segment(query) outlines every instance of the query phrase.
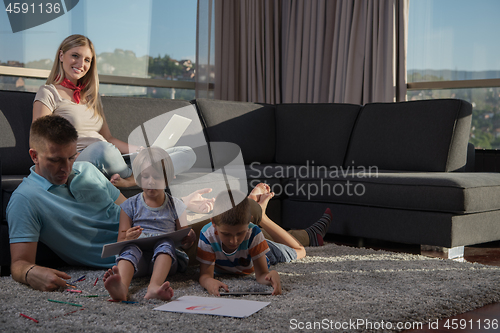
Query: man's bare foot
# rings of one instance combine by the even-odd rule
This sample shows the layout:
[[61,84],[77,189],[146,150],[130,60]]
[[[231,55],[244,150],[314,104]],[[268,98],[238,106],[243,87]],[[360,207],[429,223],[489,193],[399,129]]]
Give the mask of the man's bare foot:
[[115,174],[110,178],[110,182],[116,187],[120,187],[123,188],[135,186],[136,184],[135,180],[133,176],[133,175],[127,178],[122,178],[119,174]]
[[117,266],[113,266],[112,269],[108,269],[104,276],[104,285],[106,289],[114,300],[121,300],[119,301],[127,300],[127,296],[128,292],[127,287],[122,283],[120,274]]
[[168,301],[169,300],[173,297],[174,293],[173,289],[170,287],[170,283],[167,281],[158,287],[158,286],[149,285],[148,288],[147,292],[144,298],[147,299],[159,299]]
[[261,197],[263,194],[270,193],[270,188],[268,184],[264,183],[259,183],[259,184],[254,187],[254,188],[250,193],[248,197],[253,200],[257,202],[261,201]]

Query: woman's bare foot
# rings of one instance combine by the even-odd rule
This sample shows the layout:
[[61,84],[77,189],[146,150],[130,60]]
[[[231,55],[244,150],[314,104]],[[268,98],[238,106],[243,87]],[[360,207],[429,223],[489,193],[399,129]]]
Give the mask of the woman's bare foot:
[[257,202],[261,201],[261,197],[263,194],[270,193],[270,188],[268,184],[264,183],[259,183],[259,184],[254,187],[254,188],[250,193],[248,197],[253,200]]
[[127,178],[122,178],[119,174],[115,174],[110,178],[110,182],[116,187],[120,187],[123,188],[135,186],[136,184],[135,180],[133,176],[133,175]]
[[174,293],[173,289],[170,287],[170,283],[167,281],[158,287],[158,286],[149,285],[148,288],[147,292],[144,298],[147,299],[159,299],[168,301],[169,300],[173,297]]
[[122,283],[120,274],[117,266],[113,266],[112,269],[108,269],[104,276],[104,285],[106,289],[114,300],[121,300],[119,301],[127,300],[127,296],[128,292],[127,287]]

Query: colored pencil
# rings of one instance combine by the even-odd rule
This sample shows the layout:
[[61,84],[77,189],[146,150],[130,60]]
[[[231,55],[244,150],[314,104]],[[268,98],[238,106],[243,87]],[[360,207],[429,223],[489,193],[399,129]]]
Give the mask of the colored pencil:
[[56,300],[51,299],[47,299],[48,301],[53,302],[64,304],[66,304],[79,307],[83,307],[82,305],[68,302]]
[[37,323],[39,323],[39,321],[22,313],[20,313],[20,316],[24,317],[33,321]]

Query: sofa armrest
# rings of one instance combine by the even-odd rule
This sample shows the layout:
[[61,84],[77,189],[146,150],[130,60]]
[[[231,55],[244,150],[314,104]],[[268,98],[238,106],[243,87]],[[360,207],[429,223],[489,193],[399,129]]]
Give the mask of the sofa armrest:
[[474,172],[475,170],[475,146],[471,143],[469,141],[467,148],[467,159],[465,169],[464,171],[467,172]]

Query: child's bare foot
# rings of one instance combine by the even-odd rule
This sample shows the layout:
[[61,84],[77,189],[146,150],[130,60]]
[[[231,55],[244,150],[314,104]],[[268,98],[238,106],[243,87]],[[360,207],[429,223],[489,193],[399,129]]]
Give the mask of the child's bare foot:
[[262,194],[270,193],[270,188],[268,184],[264,183],[258,183],[260,184],[256,185],[249,195],[248,197],[253,200],[257,202],[259,202],[261,198]]
[[147,292],[144,298],[147,299],[159,299],[168,301],[169,300],[173,297],[174,293],[173,289],[170,287],[170,283],[167,281],[158,287],[158,286],[149,285],[148,288]]
[[113,266],[112,269],[108,269],[104,276],[104,285],[106,289],[114,300],[121,300],[119,301],[127,300],[128,291],[125,285],[122,283],[120,274],[117,266]]
[[110,182],[117,187],[121,187],[123,188],[135,186],[136,184],[134,177],[132,176],[129,177],[124,179],[119,174],[115,174],[110,178]]

